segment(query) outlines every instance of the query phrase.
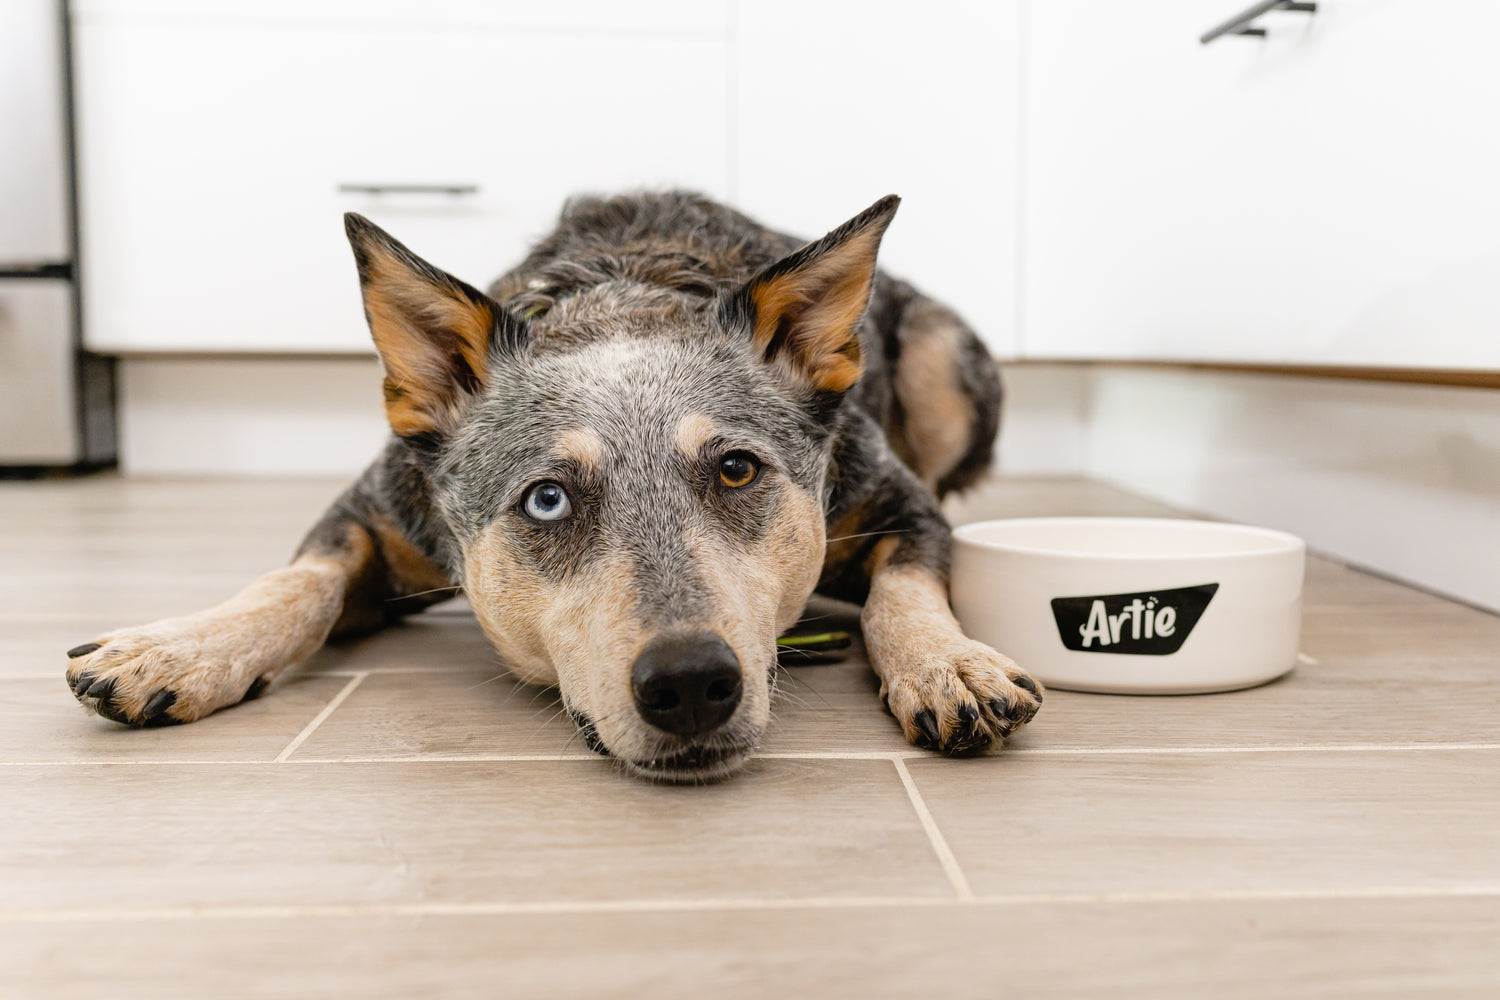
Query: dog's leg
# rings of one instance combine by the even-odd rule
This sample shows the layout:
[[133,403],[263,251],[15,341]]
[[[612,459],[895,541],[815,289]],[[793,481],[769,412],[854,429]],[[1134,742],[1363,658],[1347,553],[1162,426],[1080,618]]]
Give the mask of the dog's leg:
[[[421,583],[448,583],[385,520],[351,512],[348,494],[314,528],[289,566],[265,574],[228,601],[198,613],[108,633],[70,651],[66,680],[80,702],[103,717],[131,725],[160,725],[194,721],[223,707],[256,697],[280,672],[310,655],[334,632],[364,631],[393,617],[390,602],[403,594],[416,594]],[[403,564],[408,578],[428,572],[429,579],[401,579]]]
[[949,607],[946,583],[934,567],[912,560],[897,561],[898,542],[888,539],[877,544],[871,558],[873,573],[861,622],[872,665],[881,680],[882,700],[901,724],[909,741],[920,747],[958,754],[979,750],[1030,721],[1042,703],[1043,688],[1011,659],[963,634]]
[[1042,703],[1043,688],[1011,659],[963,634],[949,607],[946,577],[952,535],[934,497],[882,447],[868,450],[862,460],[875,465],[856,495],[845,494],[830,531],[829,557],[819,589],[831,596],[865,601],[861,621],[872,667],[881,680],[881,698],[915,746],[957,754],[978,751],[1030,721]]

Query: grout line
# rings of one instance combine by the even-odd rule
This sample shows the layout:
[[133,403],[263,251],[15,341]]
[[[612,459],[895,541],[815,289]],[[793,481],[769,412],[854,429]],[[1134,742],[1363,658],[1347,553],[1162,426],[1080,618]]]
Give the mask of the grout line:
[[[362,670],[353,668],[339,668],[304,670],[294,669],[281,675],[289,680],[300,681],[326,677],[351,677],[363,674],[430,674],[485,673],[483,669],[470,666],[386,666]],[[62,677],[62,670],[0,674],[0,681],[17,680],[50,680]]]
[[901,751],[801,751],[759,752],[750,754],[752,759],[817,760],[889,760],[895,758],[918,758],[929,756],[929,752],[913,749]]
[[1139,905],[1214,902],[1272,902],[1500,898],[1500,884],[1471,886],[1381,887],[1343,889],[1202,890],[1032,893],[973,896],[960,898],[919,896],[654,899],[537,901],[533,902],[375,903],[283,905],[258,904],[188,905],[126,909],[49,909],[0,911],[0,924],[210,919],[265,919],[452,916],[514,916],[564,914],[729,911],[771,911],[805,909],[906,908],[956,906],[1083,905]]
[[283,763],[293,754],[363,681],[370,674],[366,671],[355,673],[344,686],[330,701],[292,740],[274,759],[274,763]]
[[1395,752],[1446,750],[1500,750],[1500,743],[1452,743],[1430,742],[1426,743],[1387,744],[1306,744],[1254,746],[1193,746],[1142,748],[1115,747],[1103,748],[1024,748],[1008,749],[1001,755],[1052,756],[1114,756],[1194,754],[1198,755],[1256,753]]
[[[359,674],[428,674],[485,673],[491,668],[479,665],[446,666],[404,665],[394,666],[373,667],[364,669],[344,668],[315,669],[297,672],[296,676],[300,678],[311,678],[323,676],[340,676],[349,677]],[[497,666],[493,669],[503,670]]]
[[[309,757],[287,758],[363,677],[351,681],[309,727],[276,759],[200,759],[154,758],[0,761],[0,767],[59,767],[89,765],[125,766],[132,765],[263,765],[273,763],[339,764],[344,763],[464,763],[552,761],[597,761],[607,759],[593,753],[533,754],[519,753]],[[1152,756],[1286,753],[1466,751],[1500,751],[1500,743],[1413,743],[1403,744],[1292,745],[1274,746],[1189,746],[1170,748],[1013,748],[981,759],[1002,759],[1014,756],[1040,757],[1053,756]],[[914,749],[907,751],[875,752],[822,752],[810,751],[754,753],[750,759],[854,761],[946,759],[929,752]]]
[[932,848],[958,899],[965,900],[973,898],[974,894],[954,855],[937,825],[903,761],[900,755],[892,755],[890,759],[904,785],[912,805],[927,835]]
[[315,757],[298,757],[285,763],[413,763],[436,762],[542,762],[565,761],[600,761],[605,758],[591,752],[565,754],[541,754],[445,755],[435,754],[431,755]]
[[[297,669],[282,674],[288,680],[301,681],[325,677],[351,677],[361,674],[383,675],[390,674],[436,674],[485,673],[484,669],[471,666],[388,666],[365,669],[339,668],[303,670]],[[62,670],[50,671],[35,671],[0,674],[0,682],[12,680],[51,680],[63,677]]]

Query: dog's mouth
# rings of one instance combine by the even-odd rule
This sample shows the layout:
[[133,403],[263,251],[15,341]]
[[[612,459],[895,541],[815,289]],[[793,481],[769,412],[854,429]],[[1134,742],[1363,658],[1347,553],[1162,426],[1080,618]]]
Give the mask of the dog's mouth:
[[738,771],[748,758],[754,744],[737,742],[715,745],[690,745],[668,748],[649,758],[635,759],[615,755],[601,738],[592,719],[576,711],[569,711],[588,749],[599,755],[619,759],[632,773],[656,782],[702,784],[720,780]]
[[633,773],[651,780],[666,783],[707,783],[727,777],[741,768],[748,758],[750,746],[720,747],[695,746],[645,760],[621,759]]

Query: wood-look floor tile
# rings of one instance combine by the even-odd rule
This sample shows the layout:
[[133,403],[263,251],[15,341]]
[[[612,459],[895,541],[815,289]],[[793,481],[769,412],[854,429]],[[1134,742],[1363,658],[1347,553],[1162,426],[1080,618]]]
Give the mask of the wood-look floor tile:
[[0,679],[0,764],[39,761],[230,760],[273,760],[347,683],[348,678],[330,676],[290,678],[278,682],[259,699],[226,709],[190,725],[145,729],[125,727],[87,712],[68,691],[60,669],[54,679]]
[[253,568],[234,569],[185,570],[181,564],[143,559],[132,563],[130,569],[112,573],[95,573],[83,568],[58,567],[21,574],[7,574],[0,582],[0,605],[5,609],[0,623],[17,620],[105,619],[112,628],[129,627],[197,612],[225,601],[263,573],[284,564],[285,560],[268,562],[256,556]]
[[1008,756],[958,761],[925,758],[907,761],[909,770],[976,893],[1318,890],[1500,887],[1500,856],[1494,831],[1500,828],[1500,750],[1412,750],[1116,756]]
[[66,650],[89,641],[117,624],[107,618],[87,617],[44,617],[0,621],[0,679],[23,677],[62,677],[67,665]]
[[299,759],[526,754],[590,753],[572,721],[562,709],[555,690],[523,685],[494,670],[379,672],[368,676],[294,754]]
[[1166,504],[1124,491],[1102,482],[1071,477],[1005,477],[988,479],[965,493],[948,498],[943,505],[945,513],[953,524],[1000,518],[1078,516],[1141,517],[1184,517],[1188,515]]
[[106,617],[123,626],[191,612],[226,599],[259,574],[287,562],[301,537],[341,488],[330,482],[293,480],[131,480],[105,477],[69,482],[0,484],[0,609],[4,620],[63,615]]
[[6,995],[57,1000],[281,997],[379,1000],[423,996],[564,1000],[783,996],[859,1000],[959,991],[974,996],[1132,1000],[1367,997],[1490,998],[1500,993],[1500,899],[1481,898],[986,905],[641,913],[238,919],[9,925],[0,936],[0,985],[10,984]]
[[1328,662],[1299,665],[1289,676],[1260,687],[1235,692],[1167,697],[1144,697],[1049,691],[1043,709],[1031,723],[1010,739],[1010,747],[1032,749],[1091,748],[1322,746],[1428,743],[1500,743],[1500,664],[1487,660],[1445,660],[1422,665],[1391,659],[1358,663]]
[[1385,607],[1361,610],[1344,606],[1329,608],[1312,608],[1304,610],[1301,645],[1304,652],[1322,661],[1356,664],[1388,660],[1406,660],[1416,670],[1425,671],[1428,666],[1451,659],[1489,659],[1500,672],[1500,616],[1446,602],[1434,607],[1423,603],[1419,608]]
[[15,911],[182,905],[449,902],[901,895],[948,897],[952,892],[895,770],[887,761],[754,761],[734,781],[706,787],[662,787],[625,774],[608,761],[293,763],[254,765],[91,765],[0,767],[0,800],[27,805],[0,828],[0,908]]
[[299,667],[302,672],[414,670],[463,670],[485,672],[491,677],[502,670],[497,653],[471,614],[447,615],[428,610],[369,635],[331,642]]

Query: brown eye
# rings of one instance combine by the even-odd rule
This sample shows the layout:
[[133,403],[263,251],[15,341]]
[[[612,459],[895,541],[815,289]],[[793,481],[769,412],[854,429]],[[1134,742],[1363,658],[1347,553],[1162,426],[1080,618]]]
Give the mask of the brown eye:
[[721,460],[719,472],[722,483],[731,488],[739,488],[749,485],[756,478],[759,468],[755,460],[744,453],[732,453]]

